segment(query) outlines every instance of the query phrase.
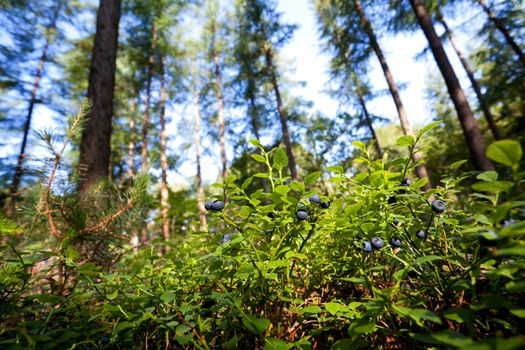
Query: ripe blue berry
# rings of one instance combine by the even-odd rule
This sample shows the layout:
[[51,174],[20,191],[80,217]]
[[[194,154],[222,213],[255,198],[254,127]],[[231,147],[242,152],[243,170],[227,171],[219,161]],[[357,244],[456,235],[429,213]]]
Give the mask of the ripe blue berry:
[[225,208],[225,203],[223,201],[217,200],[212,203],[212,210],[219,211],[220,211]]
[[330,206],[330,202],[326,201],[328,202],[323,202],[319,205],[324,209],[328,209]]
[[276,216],[275,212],[269,212],[267,215],[268,217],[274,219],[277,215]]
[[402,242],[400,238],[396,236],[395,236],[391,238],[390,242],[392,246],[396,247],[400,247],[402,246]]
[[393,224],[397,226],[399,224],[399,220],[396,218],[393,219]]
[[371,243],[375,249],[380,249],[384,246],[384,242],[381,238],[377,237],[373,237],[371,241]]
[[205,204],[205,208],[207,211],[212,210],[212,203],[211,201],[207,201]]
[[387,201],[389,205],[390,204],[393,204],[397,202],[397,198],[394,196],[390,196]]
[[426,237],[426,232],[422,230],[421,230],[417,232],[416,235],[418,238],[423,239]]
[[315,194],[309,197],[309,201],[313,203],[319,204],[321,203],[319,194]]
[[222,244],[226,243],[231,241],[231,238],[232,234],[230,233],[226,234],[225,234],[222,238],[220,242]]
[[373,249],[372,244],[370,242],[366,241],[362,243],[361,248],[363,251],[367,252],[371,252]]
[[300,220],[305,220],[308,216],[308,214],[305,209],[304,211],[302,210],[298,210],[296,213],[296,217]]
[[110,343],[110,338],[106,336],[102,336],[101,341],[103,345],[106,345]]
[[433,212],[438,213],[442,213],[446,208],[446,203],[441,200],[436,200],[432,202],[431,207]]
[[404,186],[408,186],[412,184],[411,180],[407,178],[405,178],[401,181],[401,185]]

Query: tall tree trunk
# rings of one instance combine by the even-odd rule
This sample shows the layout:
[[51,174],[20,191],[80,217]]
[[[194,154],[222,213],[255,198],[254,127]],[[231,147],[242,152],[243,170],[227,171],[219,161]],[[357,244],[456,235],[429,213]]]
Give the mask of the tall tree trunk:
[[497,17],[496,16],[485,3],[484,0],[478,0],[478,2],[496,27],[502,34],[507,42],[507,43],[514,51],[518,56],[522,64],[525,66],[525,55],[523,51],[515,41],[505,26],[502,20]]
[[79,168],[79,191],[84,195],[99,180],[107,178],[110,154],[114,90],[118,39],[118,31],[120,16],[121,0],[101,0],[97,14],[97,20],[95,37],[89,77],[88,97],[92,100],[92,108],[87,118],[82,134],[80,145]]
[[295,157],[294,155],[289,131],[287,123],[287,118],[285,110],[283,105],[276,73],[273,61],[273,55],[271,47],[267,43],[265,49],[264,47],[266,64],[270,75],[271,82],[274,92],[276,99],[278,111],[280,118],[281,125],[282,129],[283,139],[288,157],[288,164],[291,174],[292,180],[297,180],[298,177],[297,174]]
[[11,198],[11,202],[8,208],[8,216],[11,216],[16,200],[18,194],[18,190],[23,173],[23,165],[26,154],[25,154],[32,116],[41,77],[43,73],[44,65],[47,60],[48,49],[50,45],[56,30],[56,25],[62,6],[62,1],[58,1],[58,3],[53,14],[49,27],[47,28],[46,39],[38,65],[34,79],[32,90],[25,122],[23,129],[23,138],[15,172],[10,190]]
[[[371,45],[378,59],[388,85],[390,93],[392,97],[397,110],[402,130],[404,135],[410,135],[414,136],[414,133],[412,129],[405,109],[399,94],[399,90],[390,70],[382,51],[379,45],[371,24],[362,7],[360,0],[354,0],[355,6],[361,21],[367,33]],[[427,170],[424,164],[422,164],[416,168],[416,173],[419,178],[427,178],[428,181],[424,188],[427,190],[431,188],[431,185]],[[412,158],[415,163],[419,162],[422,158],[421,153],[415,152],[412,157]]]
[[199,93],[196,86],[194,86],[194,119],[195,147],[196,157],[197,175],[196,173],[197,181],[197,199],[199,215],[200,227],[200,231],[205,231],[207,223],[206,221],[205,198],[204,192],[202,184],[201,163],[201,135],[200,137],[201,127],[200,100]]
[[142,129],[142,142],[141,153],[142,171],[144,174],[147,170],[148,164],[148,140],[149,118],[150,105],[151,93],[151,85],[153,74],[154,62],[154,58],[156,46],[157,36],[157,28],[156,19],[154,17],[153,22],[151,40],[150,45],[147,72],[146,92],[145,107],[143,118]]
[[222,178],[225,179],[227,175],[227,161],[226,152],[225,129],[225,123],[224,114],[223,99],[222,82],[220,64],[219,55],[218,51],[214,47],[215,80],[216,79],[215,86],[216,84],[216,89],[218,105],[219,132],[221,153],[222,169]]
[[[166,143],[165,101],[165,75],[164,58],[162,55],[159,60],[161,70],[160,103],[161,128],[160,141],[160,154],[161,176],[161,192],[160,207],[162,222],[162,227],[163,237],[166,242],[170,240],[170,232],[168,214],[168,198],[169,194],[167,180],[167,166]],[[169,251],[169,246],[165,245],[164,248],[164,252]]]
[[471,83],[471,85],[478,99],[479,105],[487,121],[487,123],[495,140],[500,140],[501,136],[498,128],[495,122],[492,114],[489,107],[486,102],[479,85],[469,64],[466,58],[460,49],[451,30],[440,12],[438,12],[437,15],[440,22],[444,28],[446,34],[449,39],[452,46],[459,58],[461,63],[464,68]]
[[490,160],[485,156],[485,145],[482,133],[454,71],[450,63],[432,23],[425,7],[421,0],[410,0],[417,19],[428,41],[437,64],[444,78],[450,96],[453,102],[466,139],[473,162],[476,168],[480,170],[493,170],[494,166]]

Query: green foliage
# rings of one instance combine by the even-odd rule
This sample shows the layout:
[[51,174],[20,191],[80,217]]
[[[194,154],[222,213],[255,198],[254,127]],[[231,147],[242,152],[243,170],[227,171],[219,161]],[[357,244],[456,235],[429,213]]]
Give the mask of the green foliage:
[[[523,171],[517,166],[522,149],[518,143],[507,139],[494,144],[487,150],[490,157],[512,171],[478,173],[474,189],[481,189],[463,201],[457,200],[468,174],[457,175],[443,174],[441,186],[423,193],[423,181],[414,181],[406,186],[399,184],[404,176],[412,177],[415,164],[409,163],[411,157],[372,159],[367,145],[358,141],[353,144],[361,153],[354,161],[364,171],[356,173],[340,166],[330,166],[332,190],[327,194],[319,189],[320,170],[309,174],[303,182],[291,181],[281,173],[288,161],[284,150],[275,148],[267,152],[257,140],[251,140],[258,149],[252,162],[263,164],[263,170],[240,182],[234,174],[216,185],[227,203],[223,211],[208,212],[208,230],[192,232],[168,242],[155,241],[135,254],[125,253],[116,264],[103,271],[91,263],[79,263],[74,251],[63,250],[65,262],[76,275],[76,284],[65,293],[38,292],[36,277],[24,286],[28,276],[24,272],[36,251],[27,245],[20,254],[14,249],[0,251],[2,260],[14,265],[0,276],[0,283],[21,286],[9,291],[11,308],[2,308],[0,342],[1,348],[144,348],[146,344],[157,348],[220,348],[309,349],[316,347],[339,349],[366,348],[421,348],[433,346],[443,348],[514,349],[525,341],[522,325],[525,276]],[[400,137],[397,143],[412,150],[435,123],[422,129],[417,138]],[[366,252],[360,246],[378,236],[385,242],[383,247]],[[253,178],[263,178],[269,181],[269,191],[250,190]],[[431,210],[431,201],[442,199],[448,208],[438,215]],[[401,248],[389,244],[394,236],[402,241]],[[299,220],[295,213],[306,210],[307,220]],[[172,248],[164,256],[158,253],[164,244]],[[318,193],[322,205],[308,199]],[[421,229],[427,233],[423,240],[415,235]]]

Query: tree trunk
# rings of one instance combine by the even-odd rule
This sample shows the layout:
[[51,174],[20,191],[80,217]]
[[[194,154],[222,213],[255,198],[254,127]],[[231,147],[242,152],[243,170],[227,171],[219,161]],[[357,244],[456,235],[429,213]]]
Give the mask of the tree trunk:
[[110,154],[113,106],[118,36],[121,2],[120,0],[100,0],[97,16],[96,30],[89,79],[88,96],[92,101],[92,108],[87,118],[82,134],[80,145],[79,168],[79,191],[84,195],[98,181],[107,177]]
[[521,62],[525,67],[525,54],[519,46],[515,41],[505,26],[502,20],[496,17],[496,16],[485,3],[484,0],[478,0],[478,2],[496,27],[502,34],[507,42],[507,43],[514,51],[518,56]]
[[43,73],[44,65],[47,60],[47,53],[56,29],[56,25],[61,9],[62,1],[59,1],[53,14],[50,25],[49,25],[45,43],[43,49],[42,54],[38,63],[37,69],[34,80],[26,118],[23,129],[23,136],[20,153],[19,154],[16,168],[10,190],[11,198],[11,202],[7,210],[10,217],[16,201],[18,190],[23,173],[23,165],[26,154],[25,154],[34,106],[36,102],[36,98],[40,80]]
[[410,0],[417,19],[428,41],[437,64],[444,78],[450,96],[453,102],[465,136],[474,165],[479,170],[493,170],[494,166],[490,160],[485,156],[485,145],[482,133],[472,111],[455,73],[450,63],[423,3],[421,0]]
[[501,136],[498,128],[495,122],[492,114],[489,107],[486,102],[480,88],[479,84],[475,78],[474,73],[469,64],[466,57],[463,54],[458,45],[452,32],[448,26],[441,13],[439,11],[437,15],[440,22],[444,28],[446,34],[449,39],[452,46],[459,58],[461,63],[465,70],[477,97],[481,109],[487,121],[487,123],[495,140],[500,140]]
[[150,109],[151,89],[151,83],[153,74],[154,62],[154,56],[156,47],[157,35],[157,31],[156,18],[154,18],[153,21],[152,33],[148,60],[147,73],[146,91],[145,108],[143,117],[142,130],[142,142],[141,153],[142,171],[144,174],[147,170],[148,164],[148,141],[147,137],[149,125],[149,113]]
[[221,154],[222,168],[222,178],[225,179],[227,175],[227,161],[226,152],[225,129],[225,124],[223,106],[223,98],[222,83],[220,65],[219,54],[214,47],[214,57],[215,71],[216,85],[216,89],[218,104],[219,133],[220,141]]
[[[405,109],[400,96],[399,91],[385,58],[379,45],[371,24],[362,7],[360,0],[354,0],[355,6],[362,23],[366,31],[372,47],[378,59],[380,64],[396,107],[402,129],[404,135],[410,135],[414,136],[414,133],[409,122]],[[416,173],[419,178],[427,178],[428,182],[424,187],[425,190],[431,189],[431,185],[427,170],[424,164],[422,164],[416,168]],[[421,153],[415,152],[412,157],[412,158],[415,163],[419,162],[422,158]]]
[[205,200],[204,190],[202,185],[201,164],[201,137],[200,135],[201,129],[200,98],[196,86],[194,86],[194,110],[195,144],[196,159],[197,173],[197,199],[199,214],[200,230],[205,232],[207,223],[206,220],[206,212],[204,204]]
[[280,117],[281,127],[282,127],[283,139],[288,157],[288,164],[291,174],[292,180],[297,180],[298,177],[297,174],[295,157],[294,155],[289,131],[287,123],[287,118],[282,101],[281,95],[273,62],[273,54],[270,46],[267,44],[265,48],[265,54],[266,64],[269,72],[272,85],[276,99],[278,111]]
[[[160,56],[161,79],[160,94],[160,109],[161,123],[160,146],[161,183],[161,192],[160,207],[162,222],[162,227],[163,237],[166,242],[170,240],[170,234],[168,214],[168,200],[169,194],[167,180],[167,166],[166,143],[165,101],[165,76],[164,57]],[[165,252],[169,251],[169,246],[165,245],[164,250]]]

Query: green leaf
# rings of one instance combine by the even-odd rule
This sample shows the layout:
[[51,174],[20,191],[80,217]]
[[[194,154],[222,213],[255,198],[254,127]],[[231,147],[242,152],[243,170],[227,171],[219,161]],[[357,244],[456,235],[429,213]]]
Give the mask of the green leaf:
[[248,143],[252,143],[251,144],[262,149],[263,147],[260,142],[256,139],[252,139],[248,141],[250,142]]
[[310,174],[306,177],[304,181],[306,185],[310,185],[316,181],[321,176],[321,172],[319,171],[318,171]]
[[401,315],[408,317],[415,321],[419,326],[424,326],[421,320],[427,320],[438,324],[442,323],[441,319],[432,311],[424,309],[413,309],[400,306],[392,305],[393,309]]
[[251,157],[256,161],[261,163],[265,163],[266,161],[265,157],[262,156],[258,154],[252,154]]
[[257,173],[253,175],[254,177],[261,178],[269,178],[269,174],[267,173]]
[[278,148],[273,156],[273,160],[272,167],[278,170],[281,170],[285,168],[288,163],[288,158],[284,149],[280,148]]
[[305,188],[304,184],[296,181],[292,181],[290,184],[290,188],[295,191],[302,192],[306,189]]
[[415,265],[421,265],[426,263],[444,259],[446,258],[442,256],[430,255],[425,255],[427,256],[422,256],[416,259],[412,264]]
[[175,300],[176,295],[175,294],[173,291],[169,291],[164,293],[160,296],[160,299],[165,303],[170,303],[174,300]]
[[415,144],[415,140],[413,136],[409,135],[406,135],[402,136],[396,140],[396,144],[399,146],[412,146]]
[[485,171],[477,176],[476,178],[480,180],[483,180],[487,182],[492,182],[496,181],[498,177],[498,173],[495,171]]
[[344,306],[344,305],[337,303],[331,302],[327,302],[329,303],[325,303],[325,309],[331,314],[335,316],[339,310],[341,310]]
[[253,177],[251,177],[247,178],[243,183],[242,182],[241,189],[244,190],[252,183]]
[[443,121],[440,120],[436,121],[427,125],[420,130],[417,137],[418,137],[418,139],[423,135],[432,129],[440,125],[442,122]]
[[226,184],[233,183],[237,178],[237,176],[235,175],[229,175],[231,176],[227,176],[224,180],[224,181]]
[[300,309],[297,311],[301,314],[305,313],[312,314],[317,314],[322,312],[322,309],[318,306],[314,305],[310,305]]
[[331,350],[346,350],[355,348],[353,345],[353,340],[349,338],[343,338],[334,343],[330,349]]
[[363,142],[359,141],[353,141],[352,144],[353,145],[362,151],[364,151],[366,145]]
[[283,185],[278,185],[277,187],[276,185],[275,192],[276,192],[282,195],[286,195],[290,190],[290,187]]
[[448,330],[444,330],[437,333],[432,333],[430,336],[441,343],[461,348],[467,346],[473,345],[474,343],[472,339],[468,338],[461,334],[453,331]]
[[448,319],[459,323],[471,323],[472,321],[472,313],[470,310],[462,308],[455,308],[453,309],[448,309],[443,312],[443,316]]
[[510,312],[514,315],[520,318],[525,318],[525,309],[511,309]]
[[512,186],[512,182],[506,181],[499,181],[491,182],[481,181],[476,183],[471,186],[474,190],[478,191],[493,192],[508,192]]
[[256,318],[255,316],[251,315],[247,315],[243,317],[242,316],[242,321],[245,327],[252,333],[256,335],[262,335],[268,327],[270,325],[270,321],[268,319],[262,318]]
[[288,350],[294,344],[288,344],[282,340],[273,338],[266,338],[265,341],[266,343],[263,349],[264,350]]
[[454,169],[459,167],[465,163],[469,161],[467,160],[459,160],[461,161],[457,161],[449,165],[450,170],[451,169]]
[[489,158],[494,161],[505,165],[512,166],[517,166],[522,156],[522,149],[520,143],[514,140],[501,140],[491,144],[487,149],[486,153]]
[[343,174],[344,172],[344,168],[341,166],[329,166],[328,168],[327,166],[327,171],[333,172],[339,174]]

